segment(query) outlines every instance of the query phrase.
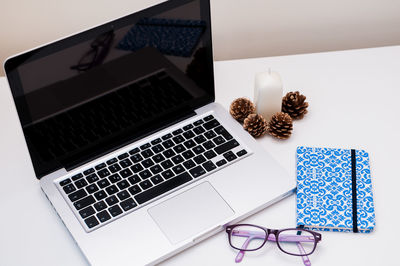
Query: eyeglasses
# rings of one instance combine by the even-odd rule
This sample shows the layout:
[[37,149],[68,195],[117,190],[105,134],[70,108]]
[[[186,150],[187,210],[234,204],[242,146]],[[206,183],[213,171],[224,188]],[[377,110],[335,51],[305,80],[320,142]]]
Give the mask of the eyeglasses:
[[321,241],[321,234],[304,229],[298,228],[281,229],[283,230],[270,229],[256,225],[246,224],[237,224],[235,225],[230,225],[226,227],[229,242],[232,248],[240,250],[235,260],[237,262],[241,262],[245,251],[254,251],[259,249],[264,246],[267,241],[271,241],[275,242],[281,251],[287,254],[295,256],[302,256],[303,261],[306,266],[312,265],[307,256],[313,253],[319,241]]

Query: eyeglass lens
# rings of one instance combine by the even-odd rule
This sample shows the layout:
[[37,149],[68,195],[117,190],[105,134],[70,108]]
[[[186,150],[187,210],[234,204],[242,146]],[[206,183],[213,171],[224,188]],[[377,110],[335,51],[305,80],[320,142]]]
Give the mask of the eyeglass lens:
[[289,230],[284,230],[279,233],[278,238],[278,246],[285,252],[295,255],[303,255],[312,253],[315,247],[316,243],[314,235],[307,231],[299,230],[287,229]]
[[254,226],[243,225],[241,226],[237,226],[232,229],[230,238],[231,240],[231,245],[235,248],[249,251],[258,249],[262,246],[265,241],[266,236],[266,232],[262,229]]

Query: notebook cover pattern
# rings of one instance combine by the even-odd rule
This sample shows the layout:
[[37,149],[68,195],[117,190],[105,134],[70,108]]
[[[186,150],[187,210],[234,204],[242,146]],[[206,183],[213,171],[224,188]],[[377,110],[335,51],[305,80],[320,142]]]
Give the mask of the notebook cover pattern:
[[[307,228],[328,231],[342,231],[349,232],[353,231],[352,173],[351,154],[351,149],[297,147],[297,225],[303,225]],[[363,150],[356,150],[356,182],[357,216],[357,225],[359,232],[367,233],[373,230],[375,223],[375,219],[371,179],[368,153]]]

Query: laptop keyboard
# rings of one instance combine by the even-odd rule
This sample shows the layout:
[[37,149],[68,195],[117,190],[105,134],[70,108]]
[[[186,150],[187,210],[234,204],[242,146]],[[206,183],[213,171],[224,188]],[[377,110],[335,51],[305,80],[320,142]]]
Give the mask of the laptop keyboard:
[[129,151],[83,171],[59,182],[62,192],[66,194],[79,219],[83,220],[89,230],[94,229],[140,207],[161,195],[195,179],[202,177],[207,173],[218,169],[234,161],[247,153],[225,128],[211,115],[209,115],[163,136],[152,140]]

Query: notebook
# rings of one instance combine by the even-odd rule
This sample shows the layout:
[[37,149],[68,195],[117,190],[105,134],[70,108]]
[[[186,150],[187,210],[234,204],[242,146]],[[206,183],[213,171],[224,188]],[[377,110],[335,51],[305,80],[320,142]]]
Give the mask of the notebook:
[[301,147],[297,147],[297,225],[312,229],[327,231],[353,232],[368,233],[374,229],[375,223],[375,219],[373,199],[369,157],[368,153],[362,150],[331,148]]

